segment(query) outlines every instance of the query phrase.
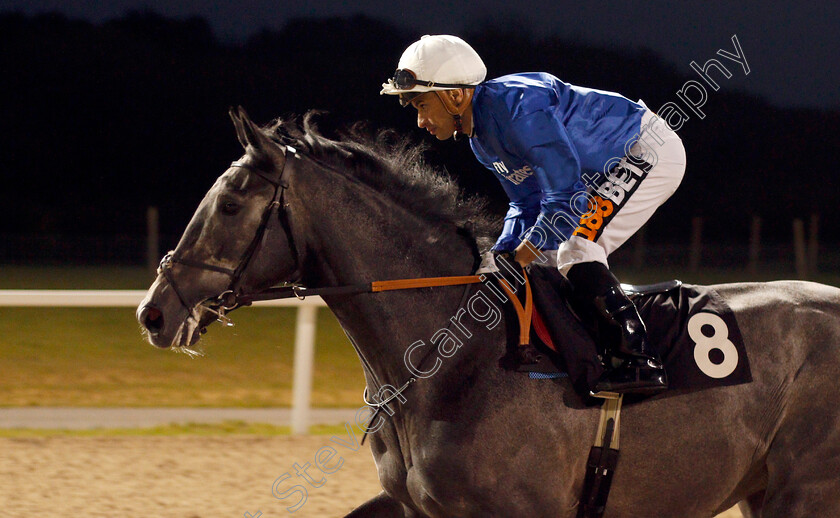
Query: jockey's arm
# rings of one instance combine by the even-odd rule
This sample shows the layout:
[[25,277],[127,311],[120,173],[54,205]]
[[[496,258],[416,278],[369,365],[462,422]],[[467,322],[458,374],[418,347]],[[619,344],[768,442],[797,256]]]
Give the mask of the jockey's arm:
[[540,213],[541,193],[538,186],[534,185],[532,189],[528,189],[525,185],[516,186],[505,180],[502,185],[510,199],[509,209],[505,217],[503,230],[492,249],[495,253],[512,252],[520,241],[521,238],[535,222]]
[[507,133],[508,141],[517,152],[532,168],[541,193],[540,213],[531,232],[523,236],[523,242],[516,247],[516,260],[525,266],[539,256],[539,250],[553,250],[563,241],[569,238],[579,218],[576,214],[581,208],[580,200],[575,200],[577,211],[570,206],[574,195],[586,189],[581,179],[581,166],[577,151],[561,121],[545,111],[538,111],[515,119]]

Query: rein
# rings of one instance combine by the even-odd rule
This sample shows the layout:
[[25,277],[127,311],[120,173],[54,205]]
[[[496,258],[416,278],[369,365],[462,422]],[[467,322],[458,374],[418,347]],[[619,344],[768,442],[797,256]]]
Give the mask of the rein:
[[256,301],[275,300],[295,297],[303,301],[308,296],[348,295],[430,287],[438,287],[471,284],[482,282],[484,277],[477,275],[467,276],[435,277],[374,281],[364,284],[351,285],[332,287],[310,288],[299,285],[294,285],[271,288],[252,294],[244,294],[237,297],[238,303],[244,306]]

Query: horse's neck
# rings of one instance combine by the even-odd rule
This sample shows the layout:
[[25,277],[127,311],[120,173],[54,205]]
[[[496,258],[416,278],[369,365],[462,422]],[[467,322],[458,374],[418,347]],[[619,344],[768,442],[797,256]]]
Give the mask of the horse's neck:
[[[376,280],[463,275],[470,274],[474,262],[473,249],[451,223],[434,224],[412,213],[380,194],[370,192],[364,188],[343,188],[322,199],[329,200],[321,212],[310,199],[309,214],[329,214],[319,220],[313,231],[316,241],[310,246],[317,251],[314,260],[318,284],[343,285],[366,283]],[[354,341],[360,355],[373,372],[379,383],[398,384],[410,376],[404,361],[405,350],[419,339],[427,341],[435,331],[447,325],[457,310],[464,285],[444,288],[416,289],[352,296],[324,297],[329,306]]]

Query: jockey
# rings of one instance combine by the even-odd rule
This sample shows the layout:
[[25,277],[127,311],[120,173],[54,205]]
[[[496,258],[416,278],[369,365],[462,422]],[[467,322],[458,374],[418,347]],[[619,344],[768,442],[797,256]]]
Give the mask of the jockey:
[[607,266],[607,256],[630,238],[677,189],[685,170],[685,152],[679,137],[641,102],[633,102],[619,94],[570,85],[547,73],[519,73],[485,81],[486,67],[476,51],[459,37],[446,35],[424,36],[406,49],[392,79],[383,85],[381,94],[398,95],[402,106],[412,105],[417,111],[417,124],[440,140],[467,136],[476,159],[495,174],[511,200],[502,232],[491,251],[507,255],[524,267],[547,251],[556,250],[557,267],[571,283],[575,300],[605,324],[620,330],[620,340],[605,345],[617,363],[610,364],[594,388],[594,392],[651,393],[667,388],[667,378],[661,360],[648,343],[646,330],[637,310]]

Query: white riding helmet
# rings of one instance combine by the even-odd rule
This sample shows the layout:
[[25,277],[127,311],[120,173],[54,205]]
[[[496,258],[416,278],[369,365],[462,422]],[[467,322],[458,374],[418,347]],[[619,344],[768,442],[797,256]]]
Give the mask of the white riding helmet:
[[485,79],[487,71],[486,67],[477,52],[460,37],[448,35],[424,35],[420,40],[410,45],[402,55],[393,78],[382,84],[381,95],[399,95],[401,104],[405,106],[416,96],[426,92],[462,88],[473,88]]

